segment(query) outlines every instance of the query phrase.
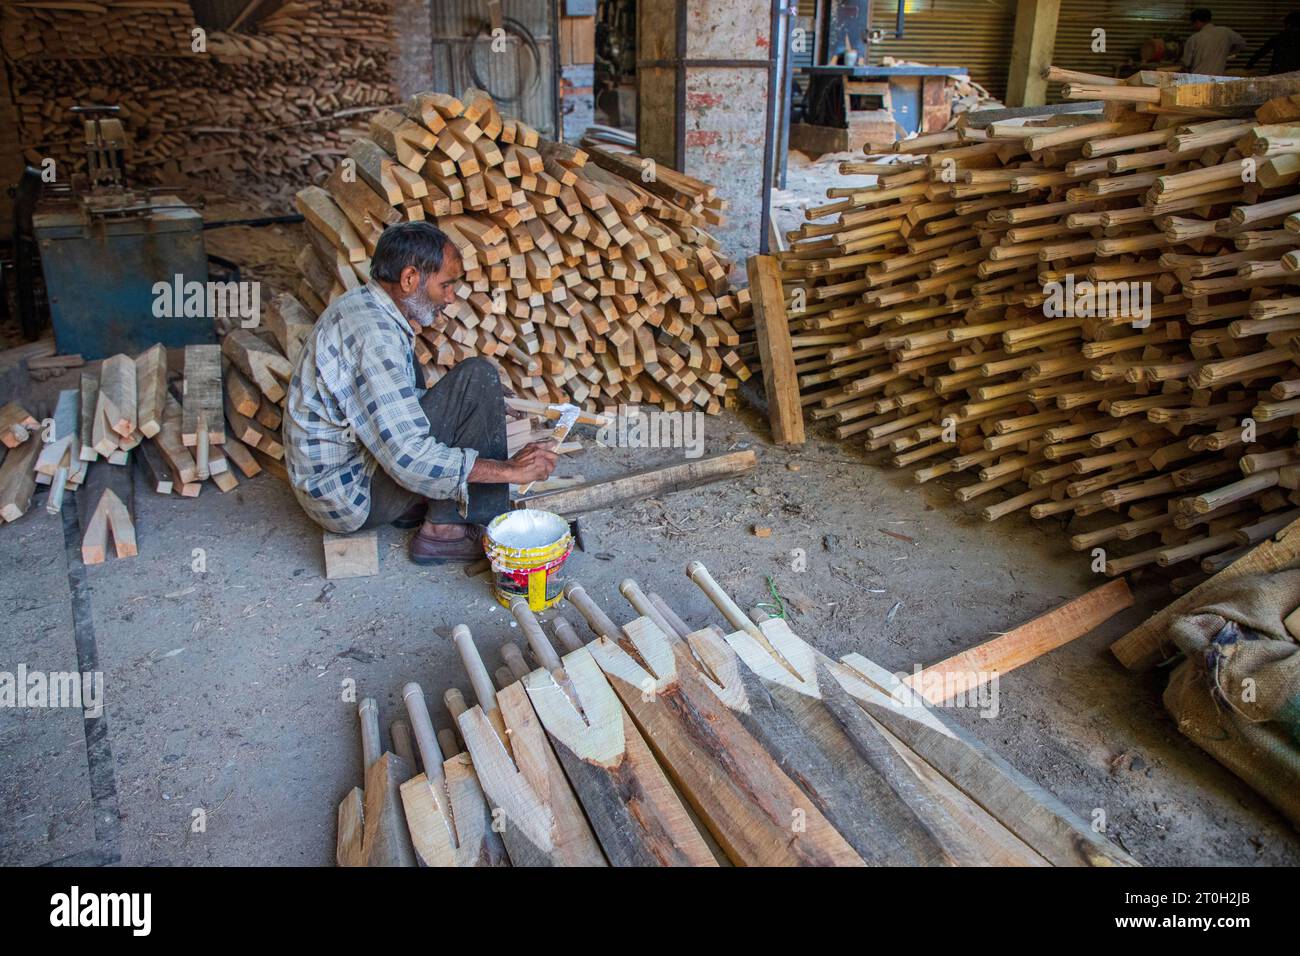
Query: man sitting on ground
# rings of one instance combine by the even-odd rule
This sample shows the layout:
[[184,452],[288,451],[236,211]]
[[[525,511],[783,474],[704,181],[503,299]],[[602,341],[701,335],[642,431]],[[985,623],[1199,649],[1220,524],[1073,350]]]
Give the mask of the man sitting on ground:
[[371,259],[371,282],[338,298],[323,312],[302,351],[291,380],[283,426],[286,465],[295,495],[307,514],[329,532],[346,533],[390,523],[402,528],[420,528],[410,541],[410,559],[420,564],[481,558],[480,527],[510,508],[508,483],[524,484],[549,477],[558,459],[547,443],[532,443],[508,459],[503,394],[495,365],[478,357],[460,362],[427,391],[417,385],[422,379],[413,347],[417,331],[431,326],[453,295],[463,271],[460,253],[443,232],[426,221],[396,224],[383,231]]

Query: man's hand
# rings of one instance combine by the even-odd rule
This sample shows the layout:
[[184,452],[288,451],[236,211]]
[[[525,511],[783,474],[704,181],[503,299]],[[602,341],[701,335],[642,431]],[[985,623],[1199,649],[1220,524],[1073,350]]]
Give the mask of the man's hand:
[[510,459],[510,464],[513,474],[511,481],[521,485],[546,479],[552,474],[558,461],[558,455],[553,449],[554,443],[549,440],[529,443]]
[[551,440],[528,443],[510,460],[503,461],[479,458],[470,472],[469,481],[473,483],[512,483],[522,485],[546,479],[554,471],[558,458]]

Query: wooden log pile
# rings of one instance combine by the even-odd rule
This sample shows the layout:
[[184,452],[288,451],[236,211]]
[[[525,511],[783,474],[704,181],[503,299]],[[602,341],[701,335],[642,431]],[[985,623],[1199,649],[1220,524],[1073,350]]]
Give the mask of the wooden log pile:
[[660,597],[627,578],[619,587],[634,612],[617,624],[578,583],[564,594],[593,634],[583,638],[563,616],[554,616],[547,631],[521,598],[510,609],[526,646],[504,642],[496,669],[465,624],[452,631],[472,694],[452,685],[442,697],[450,723],[437,731],[418,682],[403,687],[408,718],[392,721],[392,752],[384,752],[373,699],[360,705],[366,787],[353,789],[339,806],[337,857],[340,865],[513,866],[765,866],[960,865],[1087,866],[1135,865],[1134,860],[975,738],[926,704],[927,694],[945,702],[936,674],[985,681],[1091,629],[1132,601],[1124,582],[1115,582],[966,653],[979,657],[978,677],[955,657],[921,673],[923,693],[856,653],[834,661],[797,636],[784,619],[746,616],[698,561],[686,571],[724,617],[723,625],[690,626]]
[[10,66],[20,148],[29,163],[54,156],[61,171],[79,171],[84,165],[80,126],[68,111],[74,104],[117,103],[134,146],[127,161],[137,182],[180,176],[237,178],[242,190],[287,200],[294,182],[321,180],[364,127],[365,114],[395,99],[391,70],[391,0],[305,0],[281,5],[273,14],[259,19],[256,12],[235,31],[208,31],[205,50],[194,50],[194,18],[186,2],[115,5],[65,3],[5,5],[0,40]]
[[766,324],[787,322],[797,387],[773,399],[833,425],[836,437],[861,441],[921,482],[961,474],[957,500],[982,502],[986,521],[1027,510],[1034,518],[1097,516],[1069,527],[1073,548],[1101,555],[1110,576],[1149,565],[1193,567],[1212,573],[1300,513],[1300,473],[1293,416],[1300,412],[1300,203],[1300,111],[1300,78],[1206,82],[1200,77],[1141,73],[1127,81],[1050,71],[1080,103],[965,114],[954,129],[877,148],[874,157],[841,164],[842,174],[876,174],[875,185],[831,189],[778,258],[785,300],[763,305]]
[[730,287],[730,264],[707,229],[720,221],[722,202],[711,185],[629,155],[594,147],[585,150],[547,141],[525,124],[501,117],[489,95],[472,89],[459,98],[440,93],[418,94],[402,107],[373,114],[367,137],[356,141],[324,187],[307,187],[296,196],[309,238],[300,255],[299,298],[318,315],[334,297],[369,280],[369,257],[384,227],[405,220],[435,220],[462,252],[466,274],[457,299],[416,342],[428,385],[454,364],[474,355],[494,358],[513,393],[547,402],[572,401],[590,410],[628,403],[717,412],[727,394],[750,373],[734,350],[740,339],[731,321],[741,315],[741,298]]

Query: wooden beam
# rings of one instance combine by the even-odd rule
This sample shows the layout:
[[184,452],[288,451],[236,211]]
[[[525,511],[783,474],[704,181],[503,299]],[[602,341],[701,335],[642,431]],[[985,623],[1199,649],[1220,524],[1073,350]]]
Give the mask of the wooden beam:
[[79,459],[84,462],[95,461],[100,456],[94,444],[94,435],[95,413],[98,406],[99,377],[96,371],[83,371],[80,375],[79,400]]
[[534,494],[516,503],[518,507],[547,510],[567,516],[613,507],[629,502],[682,490],[747,473],[757,466],[757,455],[752,449],[703,458],[661,468],[651,468],[599,482],[590,483],[543,494]]
[[773,439],[777,444],[802,444],[805,440],[804,423],[788,319],[786,312],[779,265],[775,256],[757,256],[751,256],[747,263],[755,329],[760,353],[769,418]]
[[1099,587],[993,639],[941,661],[905,678],[904,682],[933,705],[941,705],[958,696],[972,692],[995,676],[1000,676],[1036,659],[1040,656],[1090,632],[1114,615],[1133,605],[1133,595],[1122,576]]
[[102,563],[106,559],[108,539],[111,533],[116,555],[120,558],[134,556],[138,553],[133,515],[134,481],[134,468],[100,463],[88,471],[86,480],[77,495],[83,532],[81,553],[84,564]]
[[1045,103],[1047,86],[1043,71],[1051,65],[1061,0],[1017,0],[1015,24],[1008,77],[1006,102],[1009,107],[1033,106]]

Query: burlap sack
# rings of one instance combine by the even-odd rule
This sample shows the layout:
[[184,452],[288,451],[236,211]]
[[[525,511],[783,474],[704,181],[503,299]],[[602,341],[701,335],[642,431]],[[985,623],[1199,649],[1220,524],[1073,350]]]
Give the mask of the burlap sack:
[[1182,732],[1253,787],[1300,828],[1300,647],[1284,628],[1282,620],[1300,605],[1300,569],[1239,578],[1207,591],[1204,602],[1191,613],[1175,618],[1170,628],[1171,639],[1187,658],[1173,672],[1163,700]]

